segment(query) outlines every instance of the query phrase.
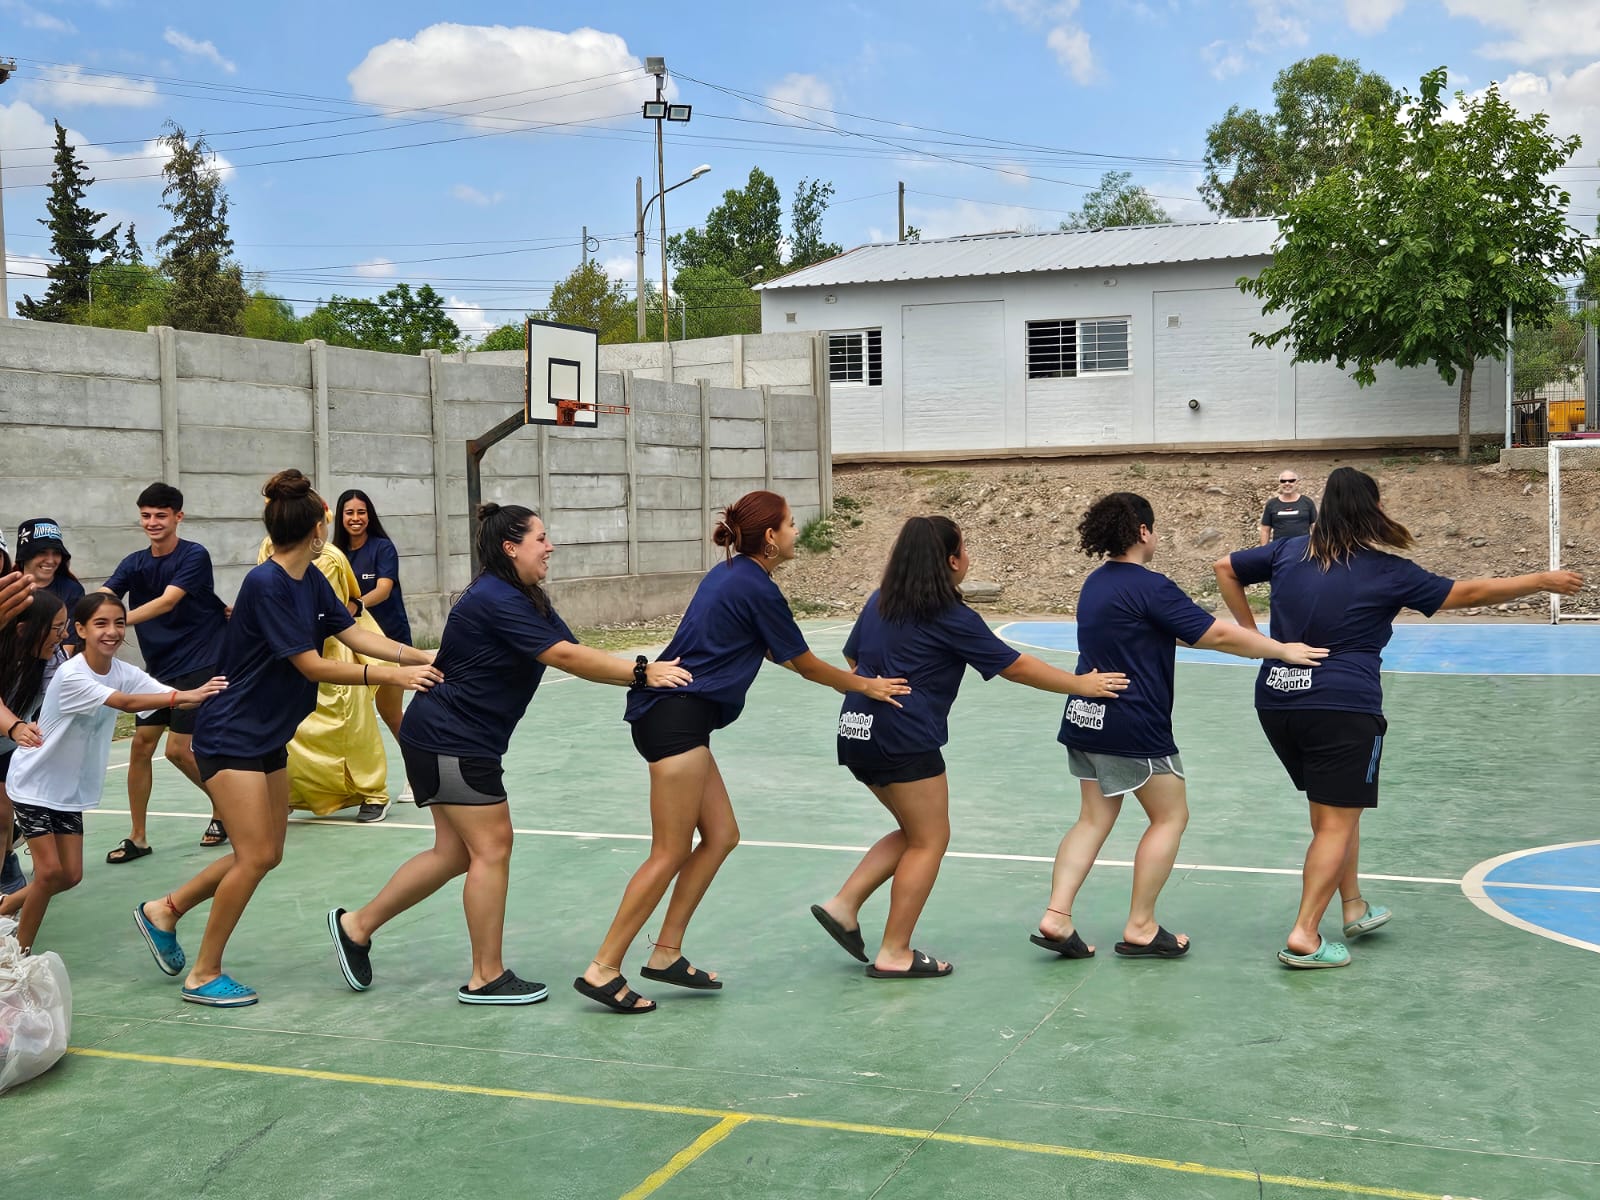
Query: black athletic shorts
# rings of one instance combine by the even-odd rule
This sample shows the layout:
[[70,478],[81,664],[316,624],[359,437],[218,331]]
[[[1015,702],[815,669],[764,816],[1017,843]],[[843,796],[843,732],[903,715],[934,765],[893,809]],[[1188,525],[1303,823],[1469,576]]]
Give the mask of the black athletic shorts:
[[501,760],[485,758],[461,758],[436,754],[401,742],[401,749],[407,778],[417,806],[444,805],[462,805],[483,806],[507,802]]
[[239,771],[269,774],[286,769],[288,757],[286,746],[259,756],[247,757],[206,756],[196,755],[196,763],[202,782],[208,781],[220,771]]
[[79,811],[61,811],[14,801],[13,806],[15,821],[23,837],[29,839],[44,836],[73,836],[82,837],[84,832],[83,813]]
[[1258,717],[1265,735],[1297,788],[1312,802],[1336,807],[1371,808],[1377,807],[1382,748],[1388,722],[1382,715],[1334,710],[1292,709],[1258,710]]
[[[198,709],[182,709],[161,707],[146,715],[136,715],[135,725],[140,727],[163,726],[168,727],[170,732],[183,735],[192,735],[195,727],[195,720]],[[171,679],[169,687],[178,691],[188,691],[199,687],[215,676],[215,668],[204,668]]]
[[870,787],[877,787],[913,782],[942,775],[946,772],[946,764],[939,749],[914,754],[888,758],[877,756],[866,758],[848,753],[855,743],[845,739],[838,739],[838,762],[847,768],[858,781]]
[[666,695],[659,699],[637,720],[631,723],[631,734],[636,751],[648,762],[656,762],[709,744],[712,732],[717,728],[721,708],[714,702],[692,693]]

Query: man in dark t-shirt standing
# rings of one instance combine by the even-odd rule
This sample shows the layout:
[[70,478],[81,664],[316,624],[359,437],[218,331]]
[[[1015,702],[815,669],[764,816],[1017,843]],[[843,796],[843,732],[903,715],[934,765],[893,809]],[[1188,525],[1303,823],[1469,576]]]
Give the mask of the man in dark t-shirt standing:
[[1310,497],[1301,495],[1298,488],[1298,474],[1293,468],[1279,471],[1277,494],[1267,501],[1260,523],[1260,545],[1293,537],[1309,535],[1312,526],[1316,520],[1316,506]]

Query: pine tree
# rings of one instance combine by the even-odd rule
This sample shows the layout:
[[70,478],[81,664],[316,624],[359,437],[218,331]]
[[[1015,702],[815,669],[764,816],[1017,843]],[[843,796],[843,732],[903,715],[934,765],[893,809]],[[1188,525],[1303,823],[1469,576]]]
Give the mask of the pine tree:
[[242,315],[249,302],[239,265],[231,260],[233,245],[228,225],[228,201],[216,168],[206,160],[210,152],[202,136],[190,141],[181,127],[171,123],[161,141],[171,155],[162,170],[166,178],[161,205],[173,216],[173,226],[155,243],[162,252],[161,269],[171,282],[165,296],[166,320],[177,329],[233,335],[243,334]]
[[94,179],[87,174],[73,147],[66,140],[66,129],[59,122],[55,122],[55,162],[47,208],[48,217],[39,221],[50,230],[53,261],[47,272],[50,282],[42,299],[25,298],[16,304],[17,314],[26,319],[55,322],[70,322],[72,310],[90,301],[92,272],[99,263],[116,258],[118,226],[101,235],[94,231],[106,215],[88,208],[82,201]]
[[135,234],[135,226],[131,221],[127,229],[120,259],[126,264],[136,266],[144,264],[142,250]]

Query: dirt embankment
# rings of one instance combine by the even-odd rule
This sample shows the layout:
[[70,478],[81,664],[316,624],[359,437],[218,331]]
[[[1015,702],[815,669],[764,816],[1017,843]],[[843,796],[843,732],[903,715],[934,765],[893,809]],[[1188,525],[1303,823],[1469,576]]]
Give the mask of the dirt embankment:
[[[853,612],[876,584],[898,528],[907,516],[943,512],[962,525],[973,563],[969,579],[999,584],[1000,598],[983,606],[987,612],[1071,614],[1084,576],[1096,565],[1077,548],[1077,521],[1091,502],[1107,492],[1123,490],[1144,494],[1155,508],[1160,548],[1154,564],[1209,607],[1216,600],[1213,561],[1230,550],[1257,544],[1259,518],[1283,466],[1297,470],[1306,492],[1316,498],[1327,473],[1338,464],[1358,467],[1378,479],[1387,512],[1409,527],[1418,540],[1411,557],[1429,569],[1454,578],[1520,574],[1548,566],[1548,490],[1545,475],[1449,461],[1435,452],[1366,454],[1350,451],[1299,455],[1178,455],[836,468],[831,550],[801,553],[777,578],[800,616]],[[1593,577],[1578,607],[1600,612],[1600,472],[1571,470],[1563,474],[1563,564]],[[1542,598],[1500,606],[1501,612],[1530,616],[1546,607]]]

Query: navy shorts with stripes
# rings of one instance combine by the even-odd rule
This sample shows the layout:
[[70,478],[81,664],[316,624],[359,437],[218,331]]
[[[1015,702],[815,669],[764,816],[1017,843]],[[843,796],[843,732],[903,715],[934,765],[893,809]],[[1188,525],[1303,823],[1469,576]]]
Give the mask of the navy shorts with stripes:
[[1373,808],[1377,807],[1382,750],[1387,721],[1381,714],[1311,709],[1258,709],[1258,717],[1265,735],[1298,790],[1305,792],[1309,801],[1334,807]]

